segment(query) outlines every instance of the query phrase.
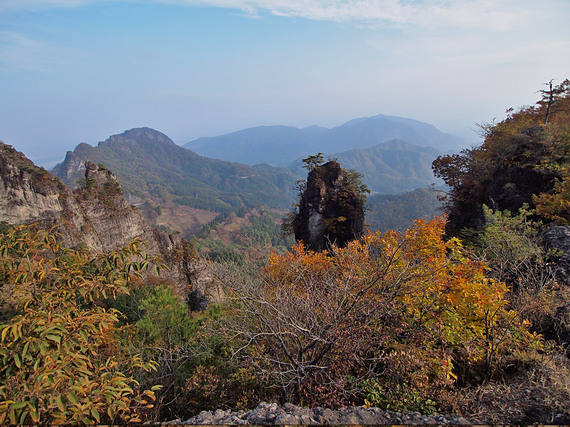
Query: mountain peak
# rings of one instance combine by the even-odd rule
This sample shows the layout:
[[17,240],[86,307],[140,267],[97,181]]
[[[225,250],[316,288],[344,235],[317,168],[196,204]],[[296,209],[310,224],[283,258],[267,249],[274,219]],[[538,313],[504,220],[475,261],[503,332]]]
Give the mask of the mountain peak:
[[161,132],[148,127],[140,127],[127,130],[121,134],[113,135],[107,140],[98,144],[111,143],[135,142],[158,143],[172,145],[176,145],[170,138]]

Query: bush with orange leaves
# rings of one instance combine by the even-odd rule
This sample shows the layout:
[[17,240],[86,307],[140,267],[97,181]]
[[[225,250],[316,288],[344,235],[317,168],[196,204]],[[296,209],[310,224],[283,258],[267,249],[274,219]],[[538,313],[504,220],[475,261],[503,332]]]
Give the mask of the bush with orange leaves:
[[499,358],[541,344],[541,338],[529,333],[517,313],[507,308],[507,285],[485,277],[485,266],[466,257],[458,239],[443,240],[445,218],[437,218],[429,222],[419,220],[403,234],[393,232],[369,234],[343,248],[334,247],[328,252],[311,252],[299,243],[288,253],[271,255],[257,282],[233,280],[225,281],[233,306],[233,328],[242,343],[235,352],[262,377],[281,387],[284,399],[309,404],[370,404],[397,409],[433,411],[444,403],[437,395],[462,380],[475,368],[491,374]]

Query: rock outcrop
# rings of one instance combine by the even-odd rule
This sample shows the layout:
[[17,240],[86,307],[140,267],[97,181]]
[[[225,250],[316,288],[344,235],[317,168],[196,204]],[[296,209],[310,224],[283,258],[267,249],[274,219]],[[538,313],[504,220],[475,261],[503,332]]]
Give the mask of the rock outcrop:
[[400,413],[391,411],[385,411],[378,408],[352,407],[336,410],[318,407],[314,408],[301,407],[287,403],[281,406],[274,404],[262,402],[255,409],[248,411],[234,411],[228,410],[204,411],[186,421],[178,420],[164,424],[205,425],[429,425],[440,425],[444,424],[459,425],[473,424],[461,416],[455,415],[422,415],[417,412]]
[[359,191],[350,180],[347,172],[334,160],[316,167],[309,173],[305,189],[301,196],[299,203],[299,211],[292,224],[296,240],[305,242],[309,249],[316,251],[320,251],[326,248],[331,243],[344,247],[348,242],[357,238],[362,234],[364,223],[364,207]]
[[[72,151],[67,151],[64,162],[55,166],[52,172],[55,176],[61,179],[69,189],[75,189],[79,187],[79,182],[85,175],[85,162]],[[88,144],[83,143],[78,145],[78,150],[85,146],[89,147]]]
[[88,161],[76,166],[85,170],[84,177],[79,188],[72,192],[57,178],[55,178],[47,171],[34,165],[29,159],[8,145],[0,143],[0,221],[16,225],[34,222],[45,228],[57,226],[64,244],[70,247],[83,245],[94,253],[114,250],[127,244],[136,238],[146,242],[148,255],[156,255],[163,259],[168,269],[161,271],[161,277],[170,281],[179,295],[186,298],[192,292],[208,296],[210,292],[207,274],[202,273],[205,269],[205,264],[199,261],[192,247],[178,235],[170,235],[149,225],[138,210],[127,202],[116,176],[105,167]]
[[0,220],[13,224],[18,224],[36,220],[50,220],[54,218],[59,218],[64,210],[64,197],[69,196],[69,192],[62,183],[45,170],[36,166],[21,153],[11,147],[0,142]]
[[[447,231],[449,236],[458,236],[464,228],[478,228],[484,226],[486,222],[482,206],[486,205],[495,211],[509,211],[516,214],[525,203],[532,209],[536,207],[533,197],[543,193],[551,193],[556,181],[562,177],[555,167],[545,167],[554,157],[552,145],[544,141],[544,129],[540,127],[531,127],[499,143],[491,144],[484,150],[476,151],[471,155],[463,157],[463,161],[457,163],[454,178],[446,182],[452,185],[453,203],[449,205]],[[482,159],[481,153],[486,153],[487,157]],[[462,162],[473,166],[460,166]],[[454,180],[461,184],[453,184]]]

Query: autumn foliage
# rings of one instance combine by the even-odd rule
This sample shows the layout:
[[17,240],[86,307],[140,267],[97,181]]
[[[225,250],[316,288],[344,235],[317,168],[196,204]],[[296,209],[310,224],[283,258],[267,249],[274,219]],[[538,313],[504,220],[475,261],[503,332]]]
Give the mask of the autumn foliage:
[[[433,170],[449,184],[448,216],[416,221],[404,232],[350,233],[316,252],[299,242],[287,252],[232,262],[212,262],[212,273],[227,294],[223,302],[193,313],[165,279],[142,277],[141,272],[160,261],[146,257],[143,244],[136,240],[126,247],[95,255],[82,248],[63,248],[54,233],[31,226],[13,227],[0,222],[0,424],[75,424],[153,422],[186,418],[203,410],[252,408],[261,401],[289,402],[309,406],[366,405],[399,411],[456,412],[476,422],[551,423],[570,420],[570,364],[568,360],[570,292],[553,269],[560,254],[546,249],[540,233],[552,225],[570,224],[569,154],[570,82],[549,88],[536,106],[511,111],[505,121],[483,127],[485,141],[480,147],[436,159]],[[348,185],[359,194],[359,208],[364,200],[358,174],[347,174]],[[346,222],[341,203],[338,209],[326,226]],[[309,169],[318,172],[322,159],[319,155],[306,158]]]
[[155,392],[139,390],[132,373],[138,370],[150,370],[155,368],[154,363],[145,363],[135,354],[126,354],[122,349],[117,333],[120,312],[104,308],[103,299],[128,292],[127,283],[131,275],[148,266],[148,260],[131,261],[131,256],[142,256],[140,243],[135,241],[126,248],[92,257],[85,251],[62,248],[52,233],[22,226],[13,228],[0,237],[0,263],[3,310],[14,314],[0,329],[0,423],[22,424],[39,423],[79,423],[84,424],[125,421],[133,422],[140,421],[138,410],[151,405]]
[[443,179],[450,188],[446,209],[449,215],[448,234],[457,236],[463,228],[478,228],[485,224],[483,204],[500,211],[508,210],[515,215],[524,203],[537,210],[545,222],[553,221],[565,225],[570,219],[568,172],[570,148],[570,81],[566,80],[557,86],[549,84],[550,90],[542,91],[543,99],[533,106],[507,110],[507,118],[497,123],[481,125],[481,131],[484,141],[479,147],[464,150],[459,154],[439,156],[433,163],[434,175]]
[[287,254],[273,254],[263,272],[263,281],[256,286],[229,284],[238,312],[242,316],[240,334],[247,344],[241,350],[242,356],[264,376],[272,378],[290,399],[308,403],[365,403],[386,406],[387,402],[398,409],[434,410],[441,391],[459,381],[465,381],[478,370],[491,375],[498,359],[531,346],[540,346],[540,338],[529,333],[517,313],[508,309],[506,296],[509,291],[504,283],[485,278],[485,265],[467,259],[459,240],[443,240],[445,218],[437,218],[429,222],[419,220],[404,234],[393,232],[369,234],[343,248],[333,247],[330,252],[311,252],[299,243]]

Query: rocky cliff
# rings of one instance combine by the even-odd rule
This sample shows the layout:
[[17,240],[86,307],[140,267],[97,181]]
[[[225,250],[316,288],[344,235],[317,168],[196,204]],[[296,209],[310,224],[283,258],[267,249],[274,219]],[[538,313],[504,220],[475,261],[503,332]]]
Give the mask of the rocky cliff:
[[80,182],[81,186],[72,192],[58,178],[54,178],[49,172],[36,166],[21,153],[4,143],[0,143],[0,221],[16,225],[34,222],[43,227],[57,226],[64,243],[71,247],[83,245],[94,253],[117,249],[137,238],[148,243],[147,252],[151,255],[156,255],[164,260],[168,268],[161,273],[161,277],[170,281],[179,295],[187,297],[191,292],[209,295],[209,282],[204,264],[197,259],[191,246],[177,234],[170,235],[149,225],[137,209],[128,203],[116,176],[105,167],[88,161],[83,163],[84,177]]
[[512,135],[498,133],[495,141],[489,136],[481,147],[463,152],[459,155],[439,157],[434,163],[437,176],[442,177],[451,188],[447,211],[449,220],[446,229],[449,236],[458,236],[464,228],[478,228],[484,226],[486,221],[483,209],[483,204],[496,211],[509,211],[515,214],[526,203],[532,210],[536,207],[534,197],[542,193],[551,193],[557,181],[562,179],[562,171],[565,166],[566,149],[560,142],[564,140],[562,136],[556,140],[541,126],[532,126]]
[[15,150],[11,146],[0,143],[0,220],[13,224],[20,224],[34,220],[49,221],[53,218],[60,218],[64,210],[64,200],[70,193],[59,180],[53,178],[51,174],[42,168],[37,167],[21,153]]
[[344,247],[349,241],[359,237],[362,233],[364,224],[364,211],[363,202],[358,190],[351,181],[348,173],[334,160],[316,167],[309,173],[305,189],[301,195],[299,203],[299,211],[292,224],[296,240],[305,242],[309,249],[316,251],[323,250],[331,243]]

